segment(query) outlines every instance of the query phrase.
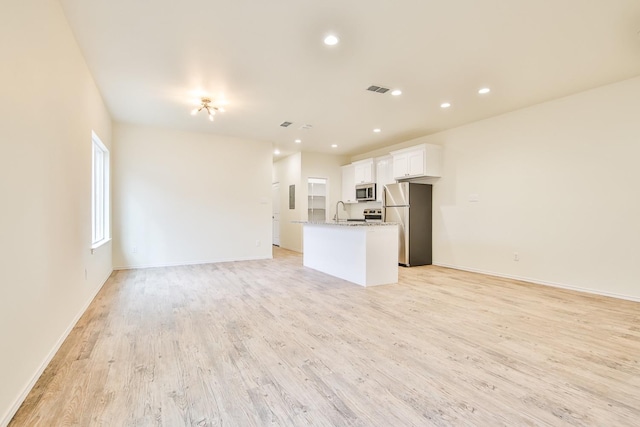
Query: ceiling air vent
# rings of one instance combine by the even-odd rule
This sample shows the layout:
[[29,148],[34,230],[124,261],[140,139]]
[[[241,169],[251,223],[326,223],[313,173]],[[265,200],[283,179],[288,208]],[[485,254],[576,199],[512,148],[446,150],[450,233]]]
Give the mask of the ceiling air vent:
[[312,125],[308,124],[305,124],[301,126],[300,129],[304,130],[308,130],[312,128]]
[[291,125],[293,123],[291,122],[285,121],[281,123],[280,126],[283,127],[287,127]]
[[368,91],[370,91],[384,94],[385,93],[390,90],[388,88],[372,85],[367,88]]

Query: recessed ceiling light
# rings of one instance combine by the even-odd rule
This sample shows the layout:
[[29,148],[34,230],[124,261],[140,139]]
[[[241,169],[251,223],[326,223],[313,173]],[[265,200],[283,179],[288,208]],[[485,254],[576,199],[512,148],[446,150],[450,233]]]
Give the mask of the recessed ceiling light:
[[440,107],[444,109],[451,107],[451,103],[447,102],[445,102],[441,104]]
[[398,96],[402,94],[402,91],[398,89],[391,91],[391,95],[396,96]]
[[486,87],[484,88],[482,88],[478,90],[478,93],[481,94],[486,94],[490,92],[491,91],[490,88]]
[[334,35],[329,35],[324,38],[324,43],[327,45],[331,46],[336,45],[339,41],[338,37]]
[[301,139],[297,139],[294,141],[296,144],[300,144],[302,142]]
[[280,150],[276,149],[275,148],[274,153],[275,155],[279,155],[280,154]]
[[381,129],[379,128],[376,128],[372,130],[374,131],[372,132],[379,133],[381,132]]
[[332,148],[336,148],[339,146],[336,144],[332,144],[331,146]]

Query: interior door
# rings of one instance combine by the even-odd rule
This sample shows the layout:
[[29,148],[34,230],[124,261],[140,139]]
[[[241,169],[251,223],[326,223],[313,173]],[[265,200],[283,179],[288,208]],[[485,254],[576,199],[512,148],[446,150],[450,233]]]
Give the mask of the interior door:
[[280,190],[279,183],[273,183],[272,186],[272,244],[280,247]]

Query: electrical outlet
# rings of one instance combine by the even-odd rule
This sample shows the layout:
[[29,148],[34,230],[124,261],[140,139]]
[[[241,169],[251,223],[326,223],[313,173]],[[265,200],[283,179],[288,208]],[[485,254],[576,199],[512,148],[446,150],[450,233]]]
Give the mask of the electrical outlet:
[[260,247],[261,246],[261,242],[260,240],[256,240],[256,247]]
[[519,255],[519,254],[520,253],[514,252],[514,256],[513,260],[515,261],[519,261],[520,260]]
[[88,278],[88,273],[86,267],[84,270],[84,277],[86,281]]
[[137,252],[137,246],[133,246],[132,249],[132,253],[136,254]]

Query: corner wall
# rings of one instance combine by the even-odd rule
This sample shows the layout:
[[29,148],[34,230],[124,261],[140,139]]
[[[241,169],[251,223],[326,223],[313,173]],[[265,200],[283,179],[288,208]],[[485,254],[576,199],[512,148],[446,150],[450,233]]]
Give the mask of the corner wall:
[[[434,263],[513,277],[559,286],[633,299],[640,299],[640,266],[637,255],[640,244],[640,199],[638,195],[640,147],[640,77],[520,110],[435,135],[429,139],[444,146],[444,175],[434,187],[434,198],[437,210],[434,214]],[[479,202],[471,202],[473,195],[477,195]],[[520,261],[513,261],[516,252]]]
[[111,244],[106,244],[91,254],[91,199],[92,129],[107,147],[111,147],[111,120],[57,1],[49,0],[3,2],[0,8],[0,82],[0,198],[2,202],[0,213],[0,355],[0,426],[6,425],[89,303],[111,273]]
[[[638,195],[640,147],[640,78],[634,78],[502,115],[370,153],[359,155],[353,160],[424,142],[443,145],[444,166],[442,178],[431,180],[434,184],[434,264],[498,275],[640,301],[640,266],[637,256],[640,245],[640,199]],[[517,252],[519,261],[513,259]]]
[[267,258],[271,258],[271,190],[272,146],[267,143],[208,134],[176,131],[144,126],[116,124],[114,128],[113,173],[113,196],[114,268],[129,268],[176,265]]

